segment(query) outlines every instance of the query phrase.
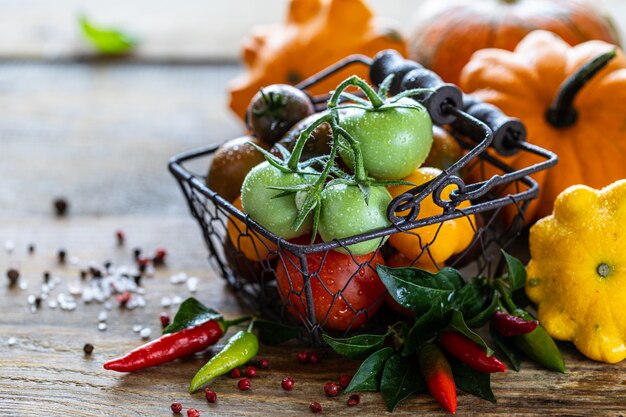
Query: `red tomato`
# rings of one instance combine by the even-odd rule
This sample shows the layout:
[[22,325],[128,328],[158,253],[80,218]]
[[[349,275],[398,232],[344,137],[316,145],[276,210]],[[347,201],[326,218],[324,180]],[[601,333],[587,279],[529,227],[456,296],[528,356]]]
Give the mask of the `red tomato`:
[[[331,250],[325,255],[321,253],[310,254],[306,256],[309,270],[312,274],[311,285],[316,317],[324,329],[342,331],[358,328],[367,322],[376,312],[382,303],[386,289],[376,273],[376,264],[384,264],[384,259],[379,252],[375,257],[373,253],[355,257],[356,263],[351,256]],[[306,306],[306,298],[303,288],[303,279],[298,258],[290,253],[282,253],[278,263],[277,278],[280,296],[284,304],[289,304],[288,309],[293,315],[306,316],[308,310]]]

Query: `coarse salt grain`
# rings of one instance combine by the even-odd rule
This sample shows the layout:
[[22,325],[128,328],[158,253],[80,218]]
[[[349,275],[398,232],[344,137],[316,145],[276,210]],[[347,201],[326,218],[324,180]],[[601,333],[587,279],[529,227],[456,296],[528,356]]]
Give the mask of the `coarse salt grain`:
[[151,333],[151,329],[149,328],[143,328],[139,333],[141,338],[146,339],[147,339],[150,337]]

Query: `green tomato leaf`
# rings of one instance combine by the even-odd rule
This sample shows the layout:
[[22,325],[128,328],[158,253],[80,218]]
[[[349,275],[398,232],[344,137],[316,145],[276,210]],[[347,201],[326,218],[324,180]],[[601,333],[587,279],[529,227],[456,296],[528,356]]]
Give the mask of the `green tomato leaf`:
[[519,371],[521,368],[521,363],[523,356],[521,352],[516,348],[512,340],[508,339],[497,332],[491,324],[489,329],[491,338],[495,345],[501,350],[504,355],[508,360],[511,366],[515,371]]
[[526,271],[523,265],[520,260],[510,255],[503,250],[501,250],[507,264],[508,270],[508,281],[512,292],[522,288],[525,286],[526,278]]
[[386,347],[375,352],[363,361],[361,365],[344,391],[345,394],[357,391],[361,392],[374,391],[379,391],[382,374],[386,361],[392,356],[394,352],[392,348]]
[[368,335],[370,334],[358,335],[353,337],[340,339],[338,338],[333,338],[325,334],[324,333],[323,337],[330,347],[336,352],[351,359],[359,359],[383,347],[387,334],[381,335]]
[[468,284],[455,291],[451,294],[449,299],[451,308],[462,312],[464,316],[472,317],[479,313],[484,303],[484,298],[482,293],[476,285],[472,284]]
[[85,39],[100,53],[108,55],[120,55],[130,52],[137,44],[137,39],[133,36],[127,33],[117,29],[109,29],[98,27],[89,21],[85,16],[81,16],[79,20],[81,31]]
[[397,404],[411,395],[415,393],[427,389],[426,384],[419,370],[419,367],[408,359],[397,353],[387,360],[384,368],[380,385],[381,392],[387,406],[388,412],[393,412]]
[[254,321],[254,328],[259,330],[258,334],[260,342],[264,345],[273,346],[281,344],[297,337],[302,333],[302,328],[298,326],[291,326],[267,320],[260,319]]
[[416,320],[405,339],[404,347],[402,352],[403,356],[408,356],[413,354],[418,351],[420,347],[434,337],[439,329],[445,325],[445,315],[442,304],[438,303],[439,304],[433,304],[430,309]]
[[211,320],[222,320],[223,318],[221,314],[214,310],[206,307],[193,297],[185,300],[180,306],[171,324],[163,329],[163,334],[178,332],[184,329],[197,326]]
[[419,314],[426,312],[435,304],[444,303],[444,309],[449,304],[448,298],[456,288],[456,283],[450,280],[446,274],[433,274],[427,271],[416,268],[392,268],[377,264],[377,273],[391,295],[399,304],[412,310]]
[[499,299],[495,290],[493,290],[490,296],[491,300],[490,304],[481,311],[474,316],[467,320],[466,323],[470,328],[477,328],[481,327],[487,323],[497,308]]
[[471,330],[464,321],[463,314],[457,310],[453,310],[450,322],[449,327],[460,333],[468,338],[478,344],[486,350],[487,356],[491,356],[494,352],[479,335]]
[[454,358],[448,357],[452,370],[455,382],[458,388],[465,392],[486,400],[495,403],[496,399],[491,389],[490,382],[490,376],[491,374],[478,372],[472,369],[468,366]]

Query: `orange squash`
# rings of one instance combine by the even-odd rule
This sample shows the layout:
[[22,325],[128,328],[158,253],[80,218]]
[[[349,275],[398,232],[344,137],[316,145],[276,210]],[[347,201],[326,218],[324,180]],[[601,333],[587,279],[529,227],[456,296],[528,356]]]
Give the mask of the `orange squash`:
[[[529,205],[527,220],[532,221],[550,214],[557,195],[572,184],[583,184],[595,188],[601,188],[621,178],[626,178],[626,74],[626,60],[623,53],[613,45],[600,41],[591,41],[572,47],[556,35],[545,31],[535,31],[524,38],[513,52],[496,49],[487,49],[477,52],[462,72],[461,86],[467,92],[500,108],[504,113],[521,119],[526,125],[530,142],[555,152],[559,158],[558,166],[533,176],[540,184],[540,196]],[[526,152],[502,159],[517,170],[535,164],[539,159]],[[486,177],[500,173],[485,165]]]
[[[243,59],[246,69],[243,74],[231,82],[229,87],[230,95],[230,107],[236,114],[243,118],[251,97],[262,87],[274,83],[296,84],[350,54],[361,54],[372,56],[383,49],[395,49],[406,55],[406,45],[399,32],[375,16],[363,0],[291,0],[287,19],[284,24],[254,28],[249,38],[244,42]],[[310,89],[313,94],[327,93],[346,77],[354,73],[367,78],[368,70],[363,64],[352,67],[347,71],[329,78]]]
[[554,32],[573,45],[590,40],[597,39],[617,44],[618,36],[609,18],[605,16],[587,0],[427,0],[418,10],[409,43],[409,56],[439,74],[445,81],[458,84],[460,72],[475,51],[486,48],[496,48],[512,50],[525,35],[532,31],[541,29]]

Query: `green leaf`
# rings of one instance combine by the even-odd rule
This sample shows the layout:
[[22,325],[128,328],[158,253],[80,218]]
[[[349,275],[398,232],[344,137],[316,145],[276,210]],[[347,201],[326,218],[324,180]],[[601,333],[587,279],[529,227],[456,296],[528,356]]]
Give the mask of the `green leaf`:
[[393,412],[397,404],[411,395],[415,393],[426,389],[426,384],[419,370],[419,367],[408,359],[397,353],[387,361],[384,368],[380,385],[380,390],[387,406],[388,412]]
[[445,267],[436,273],[436,275],[440,280],[443,277],[454,286],[455,289],[460,289],[466,284],[462,276],[459,271],[453,268],[449,267]]
[[420,347],[434,337],[439,329],[445,325],[445,316],[442,304],[433,304],[431,308],[424,314],[417,319],[411,328],[405,340],[403,351],[403,356],[408,356],[417,352]]
[[506,261],[508,269],[508,281],[512,292],[522,288],[525,286],[526,278],[526,271],[522,263],[516,258],[510,255],[502,249],[502,253]]
[[205,306],[193,297],[185,300],[180,306],[171,324],[163,329],[163,334],[178,332],[187,328],[197,326],[211,320],[222,320],[222,315],[216,311]]
[[495,290],[493,290],[491,296],[491,300],[490,304],[481,311],[474,316],[465,321],[469,328],[477,328],[481,327],[488,322],[498,306],[499,299]]
[[85,16],[81,16],[79,20],[81,31],[85,39],[100,53],[108,55],[120,55],[130,52],[137,44],[137,39],[133,36],[120,30],[112,28],[102,28],[96,26],[88,20]]
[[344,393],[349,393],[357,391],[361,392],[374,391],[379,391],[381,378],[385,363],[394,353],[392,348],[386,347],[375,352],[363,361],[361,365],[344,391]]
[[496,399],[491,389],[490,382],[490,376],[491,374],[478,372],[472,369],[468,366],[454,358],[448,357],[457,387],[465,392],[486,400],[495,403]]
[[475,284],[468,284],[452,293],[449,299],[451,308],[458,310],[463,313],[464,316],[472,317],[479,313],[484,303],[484,298],[482,293]]
[[494,352],[479,335],[471,330],[464,321],[463,314],[457,310],[453,310],[451,320],[449,326],[451,328],[478,344],[486,350],[487,356],[491,356]]
[[260,342],[264,345],[273,346],[281,344],[297,337],[302,333],[302,327],[296,326],[291,326],[267,320],[259,319],[254,321],[254,328],[259,330],[258,334]]
[[377,271],[380,278],[393,298],[401,305],[421,314],[429,310],[435,304],[444,303],[444,309],[448,303],[448,298],[456,288],[456,282],[451,280],[446,274],[433,274],[427,271],[416,268],[391,268],[378,264]]
[[353,337],[340,339],[338,338],[333,338],[325,334],[324,333],[323,337],[330,347],[336,352],[351,359],[359,359],[383,347],[387,334],[379,335],[369,335],[371,334],[358,335]]
[[521,363],[523,356],[515,346],[512,340],[508,339],[504,337],[496,331],[491,324],[489,329],[491,338],[494,343],[502,352],[508,360],[511,366],[515,371],[519,371],[521,368]]

